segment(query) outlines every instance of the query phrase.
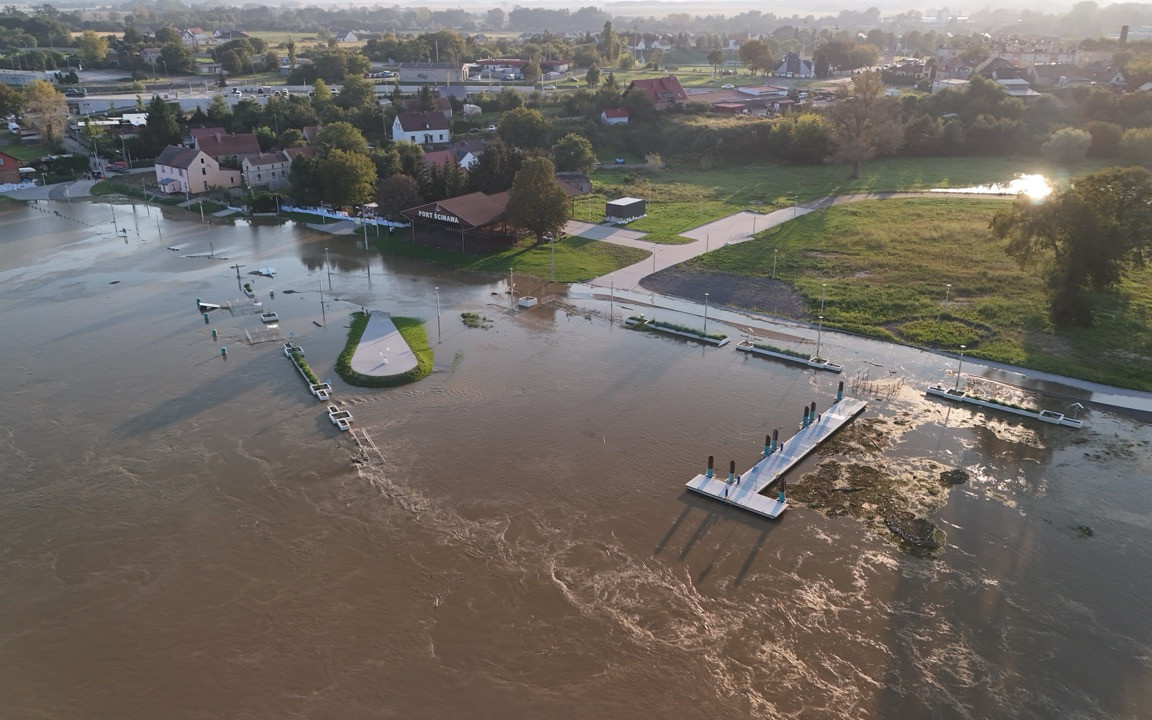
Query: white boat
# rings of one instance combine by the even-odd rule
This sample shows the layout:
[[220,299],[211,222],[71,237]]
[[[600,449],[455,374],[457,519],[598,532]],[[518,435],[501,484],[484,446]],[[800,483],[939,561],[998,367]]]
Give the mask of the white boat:
[[262,322],[268,324],[277,323],[279,319],[277,313],[273,312],[266,312],[259,315]]
[[274,268],[269,267],[265,267],[257,270],[257,274],[267,277],[273,277],[278,271]]
[[202,312],[206,312],[220,309],[222,305],[202,302],[198,304],[198,309]]

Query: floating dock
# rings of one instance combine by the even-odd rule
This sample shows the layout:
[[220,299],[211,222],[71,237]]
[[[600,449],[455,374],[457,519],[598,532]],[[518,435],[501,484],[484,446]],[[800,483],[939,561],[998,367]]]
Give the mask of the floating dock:
[[766,456],[747,471],[735,476],[739,481],[719,473],[711,477],[706,474],[697,475],[685,485],[691,490],[769,518],[776,518],[789,507],[786,499],[768,497],[760,494],[844,425],[866,409],[867,403],[862,400],[844,397],[809,423],[807,408],[805,412],[805,422],[797,434],[774,448],[773,443],[765,447]]
[[957,389],[948,389],[938,386],[931,386],[926,391],[926,395],[947,400],[953,402],[971,405],[1039,420],[1051,424],[1079,429],[1083,427],[1083,421],[1075,418],[1070,418],[1060,413],[1052,411],[1017,407],[987,399],[970,395],[965,391]]

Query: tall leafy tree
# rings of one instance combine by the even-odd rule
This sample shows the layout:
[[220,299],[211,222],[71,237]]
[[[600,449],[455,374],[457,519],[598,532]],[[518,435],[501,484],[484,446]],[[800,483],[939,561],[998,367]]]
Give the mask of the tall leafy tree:
[[521,155],[501,142],[495,142],[489,144],[481,153],[474,164],[470,167],[468,175],[468,185],[470,189],[488,194],[493,194],[505,191],[511,187],[521,163]]
[[46,143],[52,147],[58,147],[69,117],[66,99],[63,94],[59,93],[52,84],[44,80],[37,80],[24,89],[24,120],[40,134]]
[[519,107],[504,113],[500,116],[500,123],[498,131],[500,138],[507,144],[526,150],[541,149],[546,147],[551,133],[551,122],[537,110],[523,107]]
[[549,158],[538,156],[529,156],[524,159],[510,191],[506,218],[508,223],[533,235],[537,244],[542,243],[546,235],[559,233],[571,216],[567,196],[555,178],[555,167]]
[[104,61],[108,50],[108,42],[106,38],[102,37],[94,30],[89,29],[83,31],[81,35],[76,42],[79,54],[84,61],[91,64]]
[[316,171],[319,183],[323,189],[323,196],[326,201],[337,207],[346,207],[359,205],[370,201],[375,193],[376,169],[374,163],[366,155],[347,151],[342,149],[334,149],[318,161]]
[[570,133],[555,143],[552,149],[552,153],[557,171],[577,171],[585,173],[591,172],[595,166],[596,160],[592,144],[587,138],[575,133]]
[[594,63],[588,67],[585,79],[587,86],[595,88],[600,82],[601,72],[599,66]]
[[148,105],[146,124],[138,133],[141,149],[154,157],[160,153],[167,145],[179,144],[182,138],[182,133],[180,129],[174,109],[168,103],[158,96],[154,96]]
[[1011,208],[997,213],[990,224],[996,237],[1008,240],[1007,252],[1023,266],[1039,265],[1048,278],[1050,319],[1058,326],[1089,326],[1093,320],[1093,310],[1089,291],[1115,287],[1128,268],[1144,265],[1146,253],[1152,248],[1152,174],[1140,167],[1106,169],[1079,178],[1039,203],[1023,198],[1016,201]]
[[367,142],[359,129],[346,122],[337,122],[326,126],[322,129],[317,137],[316,143],[320,156],[326,156],[337,150],[358,154],[367,154]]
[[838,102],[830,108],[826,115],[834,149],[832,160],[852,165],[851,178],[858,177],[861,164],[879,154],[893,152],[903,144],[903,128],[900,122],[899,107],[895,98],[889,98],[884,95],[884,84],[878,72],[868,72],[853,76],[851,83],[840,86],[840,94]]

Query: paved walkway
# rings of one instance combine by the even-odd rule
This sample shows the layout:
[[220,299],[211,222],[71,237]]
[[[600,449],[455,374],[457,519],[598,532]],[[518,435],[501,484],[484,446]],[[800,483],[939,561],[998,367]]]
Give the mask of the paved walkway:
[[306,223],[307,227],[314,230],[335,235],[347,235],[354,234],[358,227],[357,222],[350,220],[329,223]]
[[353,370],[363,375],[376,376],[392,376],[404,373],[417,367],[417,359],[387,313],[371,312],[367,326],[350,362]]
[[[576,221],[570,221],[564,230],[567,234],[596,239],[652,252],[652,257],[591,280],[589,284],[602,287],[614,286],[624,289],[638,289],[642,278],[661,270],[681,263],[727,244],[746,242],[756,233],[812,211],[802,205],[765,214],[741,212],[681,233],[683,237],[693,238],[692,242],[681,244],[665,244],[646,241],[643,233],[610,226],[597,225]],[[599,228],[607,228],[616,232],[603,233]]]
[[17,200],[50,200],[66,202],[70,199],[82,198],[91,196],[91,188],[98,181],[92,180],[79,180],[44,186],[37,186],[32,188],[9,191],[3,194]]

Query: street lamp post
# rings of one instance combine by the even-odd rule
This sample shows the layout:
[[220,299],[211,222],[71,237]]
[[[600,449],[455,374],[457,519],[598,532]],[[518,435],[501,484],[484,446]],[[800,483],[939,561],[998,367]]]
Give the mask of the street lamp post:
[[170,74],[165,61],[163,60],[158,61],[161,63],[165,70],[167,81],[169,86],[169,90],[173,89],[172,88]]
[[330,265],[329,261],[328,248],[325,248],[325,264],[327,272],[329,283],[329,292],[332,293],[332,286]]
[[709,308],[709,293],[705,291],[704,296],[705,300],[704,317],[704,330],[705,336],[707,333],[708,312]]
[[555,236],[554,232],[549,234],[551,250],[551,258],[550,281],[554,283],[555,281]]
[[822,314],[824,310],[825,300],[825,293],[827,285],[828,284],[824,283],[822,285],[820,307],[820,313]]
[[960,345],[961,350],[958,367],[956,379],[954,389],[958,389],[959,382],[960,380],[963,361],[964,353],[966,349],[966,345]]
[[823,318],[821,314],[818,318],[818,328],[817,349],[816,358],[818,362],[821,357],[822,322]]
[[778,249],[774,249],[773,254],[772,277],[774,280],[777,276],[777,263]]
[[438,286],[435,287],[436,299],[436,314],[437,320],[438,340],[439,344],[442,340],[441,328],[440,309],[440,301],[439,290]]

